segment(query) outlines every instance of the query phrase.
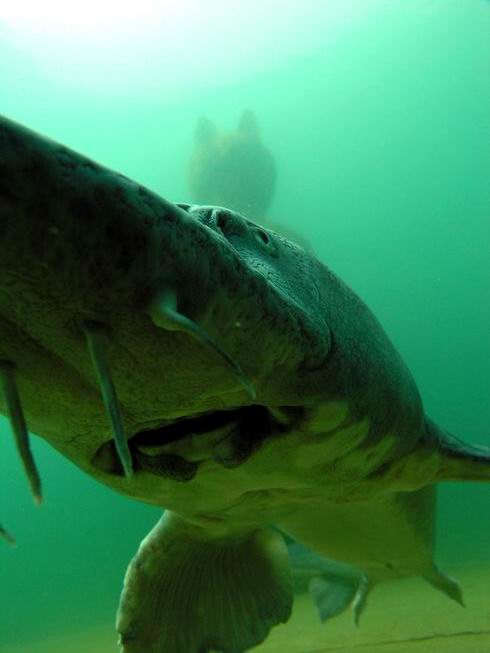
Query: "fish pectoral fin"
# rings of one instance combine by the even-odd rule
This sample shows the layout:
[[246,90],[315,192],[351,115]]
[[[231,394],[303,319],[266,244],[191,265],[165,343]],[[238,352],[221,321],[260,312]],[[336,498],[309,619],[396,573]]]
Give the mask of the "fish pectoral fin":
[[310,594],[315,604],[321,622],[323,623],[329,619],[338,615],[345,611],[353,601],[357,590],[356,586],[342,582],[334,582],[323,576],[315,576],[310,580],[308,588]]
[[142,543],[126,574],[117,619],[117,629],[120,635],[121,653],[205,653],[209,651],[219,651],[223,653],[241,653],[262,642],[274,625],[289,620],[293,602],[292,585],[287,549],[281,535],[269,529],[259,529],[239,537],[220,539],[200,538],[200,530],[171,512],[166,513]]
[[368,580],[365,576],[340,578],[330,578],[325,574],[313,577],[310,581],[308,589],[317,609],[320,620],[323,623],[335,616],[339,615],[352,605],[355,623],[358,624],[360,616],[365,606],[367,595],[370,589],[370,585]]
[[452,434],[440,428],[426,417],[426,431],[430,439],[437,444],[437,448],[439,455],[439,468],[434,481],[477,481],[490,482],[490,447],[467,444]]
[[464,607],[465,605],[461,588],[457,581],[439,569],[434,564],[431,569],[422,575],[423,579],[437,589],[444,593],[450,598]]

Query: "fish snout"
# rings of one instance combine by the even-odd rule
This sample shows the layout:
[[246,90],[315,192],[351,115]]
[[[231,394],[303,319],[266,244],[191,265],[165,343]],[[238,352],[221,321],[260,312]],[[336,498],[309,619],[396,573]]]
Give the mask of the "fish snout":
[[278,244],[271,232],[236,211],[220,206],[180,205],[179,206],[185,208],[191,216],[195,217],[198,221],[228,242],[243,258],[248,259],[251,255],[257,258],[266,257],[276,258],[279,254]]

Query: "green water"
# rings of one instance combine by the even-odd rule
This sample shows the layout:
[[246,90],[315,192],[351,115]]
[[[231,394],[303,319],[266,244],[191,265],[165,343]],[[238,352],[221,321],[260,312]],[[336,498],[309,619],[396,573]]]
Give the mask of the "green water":
[[[203,2],[166,3],[168,13],[153,21],[143,15],[126,25],[118,13],[95,31],[70,38],[70,24],[46,15],[35,24],[0,7],[0,112],[126,174],[173,201],[189,201],[186,173],[196,119],[204,113],[225,129],[233,129],[244,107],[255,109],[264,140],[276,158],[278,177],[270,219],[302,234],[314,246],[318,256],[355,289],[373,309],[409,365],[420,387],[428,413],[440,424],[470,442],[490,445],[490,3],[477,0],[271,2]],[[41,510],[32,506],[5,422],[1,419],[0,510],[1,521],[15,533],[19,546],[0,550],[0,652],[8,653],[13,644],[113,620],[126,564],[160,512],[115,495],[86,476],[37,439],[33,447],[43,477],[46,501]],[[449,485],[442,487],[437,558],[442,563],[490,560],[490,487]]]

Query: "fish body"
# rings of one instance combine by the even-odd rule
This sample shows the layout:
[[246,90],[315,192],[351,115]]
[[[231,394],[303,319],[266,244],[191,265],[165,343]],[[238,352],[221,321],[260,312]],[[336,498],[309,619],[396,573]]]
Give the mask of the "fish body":
[[[11,418],[28,475],[35,480],[23,423],[95,479],[129,497],[165,508],[165,514],[141,545],[126,574],[117,621],[122,653],[205,653],[212,650],[240,653],[263,641],[273,626],[289,618],[293,597],[287,547],[278,531],[283,531],[317,553],[357,567],[370,588],[389,578],[418,574],[459,601],[459,587],[433,564],[435,483],[444,480],[490,480],[489,450],[466,445],[436,426],[426,416],[413,377],[370,310],[335,274],[302,248],[233,211],[218,207],[172,204],[134,182],[4,118],[0,123],[0,364],[4,382],[0,410]],[[334,586],[334,604],[348,603],[347,593],[340,599]]]

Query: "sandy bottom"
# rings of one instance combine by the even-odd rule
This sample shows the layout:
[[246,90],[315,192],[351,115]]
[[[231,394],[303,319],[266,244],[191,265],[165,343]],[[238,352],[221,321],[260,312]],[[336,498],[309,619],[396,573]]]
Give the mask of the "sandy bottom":
[[[297,597],[292,618],[287,624],[274,628],[266,643],[254,649],[254,653],[327,653],[331,652],[362,653],[490,653],[490,566],[461,568],[449,570],[463,585],[467,608],[462,608],[431,588],[419,579],[407,579],[385,584],[376,589],[364,614],[360,627],[356,628],[349,613],[339,617],[327,625],[320,624],[310,599],[305,595]],[[109,623],[83,632],[65,632],[44,641],[33,641],[9,647],[9,653],[117,653],[113,624]]]

